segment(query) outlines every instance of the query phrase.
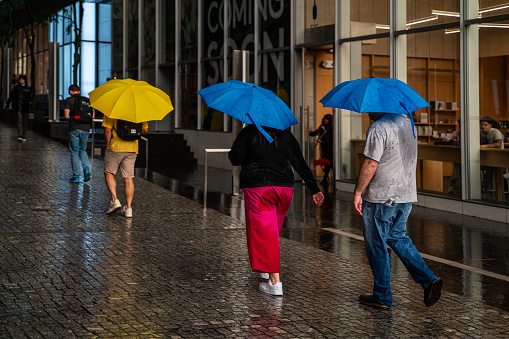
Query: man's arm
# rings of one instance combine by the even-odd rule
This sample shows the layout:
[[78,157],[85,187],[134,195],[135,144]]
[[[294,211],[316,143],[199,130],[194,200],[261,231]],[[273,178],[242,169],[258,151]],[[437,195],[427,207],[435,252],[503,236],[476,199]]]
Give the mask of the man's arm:
[[70,118],[70,109],[64,109],[64,115],[66,120],[69,120]]
[[502,144],[502,139],[498,139],[492,144],[488,144],[480,145],[480,148],[501,148]]
[[354,212],[362,216],[362,194],[368,185],[372,178],[378,166],[378,162],[369,158],[365,157],[362,163],[359,175],[356,186],[354,192],[354,196],[352,204],[353,206]]
[[104,127],[104,135],[106,144],[108,149],[110,144],[112,133],[112,132],[111,128]]

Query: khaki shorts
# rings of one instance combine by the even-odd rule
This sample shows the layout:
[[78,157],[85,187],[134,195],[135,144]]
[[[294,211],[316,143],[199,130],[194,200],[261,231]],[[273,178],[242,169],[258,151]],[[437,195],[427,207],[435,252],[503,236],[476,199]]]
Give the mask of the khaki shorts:
[[134,174],[135,162],[137,157],[137,153],[127,152],[113,152],[107,149],[106,150],[104,160],[104,173],[109,174],[115,175],[119,167],[121,171],[123,178],[134,178]]

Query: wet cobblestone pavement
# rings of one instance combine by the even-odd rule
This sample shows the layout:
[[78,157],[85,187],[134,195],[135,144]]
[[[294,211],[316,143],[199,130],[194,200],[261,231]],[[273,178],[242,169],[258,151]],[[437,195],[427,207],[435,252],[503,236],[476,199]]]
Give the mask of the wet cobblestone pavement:
[[[428,309],[422,302],[422,289],[405,274],[395,274],[392,280],[394,306],[387,312],[358,304],[358,295],[371,290],[372,276],[368,265],[355,258],[363,255],[344,256],[285,238],[281,238],[282,256],[281,275],[285,293],[284,297],[271,297],[258,291],[259,277],[250,271],[246,246],[244,222],[209,208],[205,212],[201,205],[141,178],[135,178],[136,191],[133,206],[133,219],[127,219],[119,215],[107,216],[105,212],[109,199],[102,175],[102,161],[95,159],[92,180],[85,184],[70,184],[70,154],[66,146],[29,132],[26,143],[18,143],[13,128],[0,123],[0,338],[254,338],[275,337],[284,338],[391,337],[458,337],[501,338],[509,337],[509,313],[480,301],[444,290],[440,302]],[[352,253],[360,248],[347,238],[342,251],[350,244]],[[124,186],[119,180],[118,193],[122,192]]]

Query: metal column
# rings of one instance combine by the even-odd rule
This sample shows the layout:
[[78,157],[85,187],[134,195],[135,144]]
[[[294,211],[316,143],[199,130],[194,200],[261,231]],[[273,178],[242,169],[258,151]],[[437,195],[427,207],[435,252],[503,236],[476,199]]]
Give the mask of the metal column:
[[13,48],[3,48],[3,75],[4,77],[2,81],[4,85],[3,87],[3,91],[2,95],[3,99],[2,107],[4,107],[8,99],[12,85],[11,82],[11,76],[14,72],[13,71]]
[[48,106],[48,121],[53,122],[58,122],[60,114],[59,85],[59,42],[49,42],[49,66],[48,89],[48,93],[49,99]]
[[[248,82],[249,76],[249,51],[245,50],[233,50],[233,79],[238,80],[245,82]],[[240,191],[240,166],[234,166],[232,171],[233,181],[233,195],[239,195]],[[234,138],[235,138],[242,128],[242,124],[239,120],[232,118],[232,134]]]

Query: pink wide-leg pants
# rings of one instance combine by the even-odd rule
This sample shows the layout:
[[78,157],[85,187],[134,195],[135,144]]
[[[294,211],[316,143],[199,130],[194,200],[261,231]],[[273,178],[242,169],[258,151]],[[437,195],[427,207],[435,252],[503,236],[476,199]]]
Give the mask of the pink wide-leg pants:
[[247,241],[249,255],[251,266],[253,271],[257,272],[280,273],[280,255],[279,238],[285,217],[292,200],[293,188],[287,187],[266,186],[268,187],[250,188],[244,188],[244,196],[246,227]]

